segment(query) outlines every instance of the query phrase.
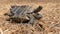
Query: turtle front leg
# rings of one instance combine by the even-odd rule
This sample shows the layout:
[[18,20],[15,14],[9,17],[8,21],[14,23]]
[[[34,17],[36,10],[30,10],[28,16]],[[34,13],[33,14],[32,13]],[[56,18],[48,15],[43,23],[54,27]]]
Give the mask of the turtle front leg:
[[34,13],[33,16],[37,19],[39,20],[42,16],[42,15],[38,13]]
[[29,23],[33,25],[34,21],[34,16],[31,15],[28,23]]

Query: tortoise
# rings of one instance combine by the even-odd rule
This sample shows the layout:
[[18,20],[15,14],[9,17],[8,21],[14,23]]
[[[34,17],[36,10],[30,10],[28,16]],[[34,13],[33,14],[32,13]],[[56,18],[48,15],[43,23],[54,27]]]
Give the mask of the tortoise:
[[15,21],[21,23],[19,22],[24,23],[22,22],[34,23],[35,19],[37,19],[37,20],[41,18],[42,17],[41,14],[38,13],[38,11],[39,13],[42,8],[42,6],[38,6],[37,8],[34,8],[28,5],[17,6],[15,5],[16,6],[11,6],[10,10],[3,15],[8,16],[9,16],[9,19],[8,19],[10,22]]

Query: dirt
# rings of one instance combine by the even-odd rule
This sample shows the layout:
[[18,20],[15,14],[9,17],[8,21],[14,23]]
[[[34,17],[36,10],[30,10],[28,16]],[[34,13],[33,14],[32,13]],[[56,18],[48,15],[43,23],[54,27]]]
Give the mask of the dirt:
[[[0,0],[0,34],[60,34],[60,1],[58,0],[45,0],[47,1],[43,0]],[[18,6],[25,5],[29,5],[35,8],[39,6],[42,6],[44,8],[39,12],[42,16],[43,17],[39,20],[36,20],[36,21],[33,26],[31,24],[27,24],[26,22],[26,24],[22,23],[10,23],[9,21],[5,21],[7,20],[5,19],[9,17],[4,16],[4,12],[5,13],[9,10],[12,5],[20,5]]]

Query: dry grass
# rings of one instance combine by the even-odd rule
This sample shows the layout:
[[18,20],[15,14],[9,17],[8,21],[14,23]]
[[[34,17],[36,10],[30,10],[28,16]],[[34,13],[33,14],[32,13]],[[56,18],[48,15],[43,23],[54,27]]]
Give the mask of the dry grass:
[[[25,0],[26,1],[22,0],[12,0],[14,1],[10,0],[0,0],[0,34],[60,34],[60,23],[59,25],[60,22],[60,5],[59,0],[55,1],[57,0],[51,2],[50,0],[48,1],[46,1],[42,0],[45,2],[40,1],[42,2],[38,1],[36,1],[32,0],[34,1],[30,0],[32,1],[28,0],[29,1]],[[29,25],[31,24],[26,24],[14,23],[10,23],[7,21],[4,20],[8,17],[5,17],[3,14],[8,11],[11,5],[29,5],[35,8],[39,6],[39,5],[43,7],[43,8],[40,13],[41,13],[43,17],[38,21],[36,23],[35,22],[33,26]],[[58,25],[56,25],[57,23]],[[49,3],[49,1],[50,1],[50,2]],[[42,26],[41,27],[41,25],[42,25]]]

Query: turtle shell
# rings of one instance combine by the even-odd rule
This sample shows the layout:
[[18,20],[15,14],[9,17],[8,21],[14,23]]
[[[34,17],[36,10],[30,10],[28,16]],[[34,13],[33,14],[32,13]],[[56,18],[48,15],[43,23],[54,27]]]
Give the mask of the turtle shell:
[[32,7],[27,5],[22,5],[24,6],[11,6],[11,10],[10,8],[11,13],[17,14],[16,13],[18,14],[23,13],[32,13],[34,11],[34,7],[33,9]]

